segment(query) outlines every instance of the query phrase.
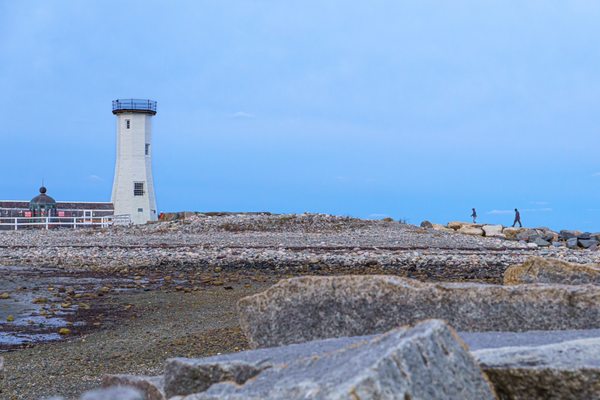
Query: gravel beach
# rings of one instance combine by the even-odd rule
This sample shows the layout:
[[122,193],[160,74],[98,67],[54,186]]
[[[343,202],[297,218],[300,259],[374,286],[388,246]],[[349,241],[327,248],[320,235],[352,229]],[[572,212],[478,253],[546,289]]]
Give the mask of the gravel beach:
[[203,270],[216,267],[233,271],[255,270],[280,274],[312,273],[316,274],[382,272],[429,280],[463,281],[468,280],[499,283],[504,270],[508,265],[522,262],[530,256],[548,256],[581,263],[591,263],[600,261],[600,252],[568,249],[564,247],[539,248],[534,244],[424,229],[392,221],[372,221],[324,215],[307,214],[297,215],[196,215],[181,221],[164,222],[132,227],[118,227],[102,230],[93,229],[2,232],[0,236],[0,265],[39,266],[50,266],[73,270],[116,271],[127,271],[138,268],[168,268]]

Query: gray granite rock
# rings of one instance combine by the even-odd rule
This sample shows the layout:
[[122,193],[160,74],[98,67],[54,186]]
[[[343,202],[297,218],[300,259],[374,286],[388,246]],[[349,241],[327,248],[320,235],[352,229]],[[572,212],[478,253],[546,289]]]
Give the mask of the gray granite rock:
[[240,385],[228,382],[214,384],[204,392],[182,397],[172,398],[182,400],[231,399],[437,399],[494,399],[495,395],[488,382],[455,332],[441,321],[425,321],[410,329],[404,328],[395,329],[385,334],[357,341],[346,347],[282,364],[274,363],[255,377]]
[[569,230],[561,230],[559,233],[559,237],[565,241],[572,238],[576,238],[583,233],[579,231]]
[[[198,359],[178,358],[166,360],[165,374],[169,375],[170,388],[168,393],[172,394],[187,395],[204,391],[213,384],[229,380],[222,374],[220,380],[218,374],[208,378],[206,372],[209,365],[218,368],[231,370],[231,365],[239,366],[244,365],[261,371],[272,367],[282,368],[295,361],[302,359],[319,358],[324,354],[342,350],[357,343],[374,339],[375,335],[367,336],[336,338],[313,341],[277,347],[259,349]],[[232,381],[242,382],[238,375],[237,379],[228,379]]]
[[447,228],[452,229],[456,231],[463,227],[465,225],[469,225],[469,223],[465,222],[453,221],[447,223]]
[[145,400],[144,395],[138,390],[132,387],[118,386],[109,388],[99,389],[87,392],[81,396],[80,400]]
[[579,246],[578,239],[576,238],[570,238],[566,240],[566,244],[567,248],[572,249],[577,249]]
[[558,240],[558,235],[557,233],[547,229],[544,229],[540,231],[541,238],[546,241],[551,242]]
[[565,399],[600,399],[600,338],[578,340],[533,347],[510,347],[480,350],[473,353],[492,382],[500,399],[528,400]]
[[538,237],[541,237],[537,231],[533,229],[524,229],[519,232],[518,232],[516,236],[517,240],[530,241],[531,241]]
[[511,240],[518,240],[517,235],[522,231],[526,230],[526,228],[521,228],[508,227],[504,228],[502,233],[504,234],[506,239]]
[[484,233],[483,229],[479,226],[472,224],[468,225],[463,225],[457,232],[468,235],[482,236],[485,234]]
[[523,346],[530,347],[541,346],[569,341],[584,339],[595,339],[600,340],[600,329],[588,329],[586,330],[561,330],[539,331],[513,332],[459,332],[459,336],[468,346],[471,351],[495,348]]
[[[186,395],[198,392],[200,387],[193,381],[193,376],[200,376],[200,380],[206,381],[206,365],[215,365],[224,366],[234,364],[246,364],[262,370],[269,368],[281,368],[300,359],[306,359],[319,358],[326,354],[342,350],[363,342],[373,340],[377,335],[350,337],[327,339],[296,344],[273,348],[267,348],[215,356],[199,359],[188,359],[180,358],[168,360],[165,370],[171,375],[182,374],[171,381],[176,389],[175,393]],[[534,331],[522,332],[458,332],[459,336],[468,346],[471,352],[484,349],[520,346],[541,346],[568,341],[592,338],[600,342],[600,329],[590,330]],[[130,385],[142,390],[150,400],[148,386],[161,387],[163,381],[162,377],[139,377],[122,375],[105,377],[104,384],[113,385]],[[212,384],[219,383],[219,379],[213,379]],[[196,368],[200,370],[202,374],[195,373]],[[141,381],[149,384],[140,385]],[[203,384],[201,388],[210,387]],[[240,378],[232,380],[240,382]]]
[[233,360],[227,361],[215,361],[199,359],[195,360],[177,358],[167,360],[165,371],[165,392],[168,399],[177,395],[184,395],[202,392],[206,391],[213,384],[226,381],[233,382],[238,385],[242,385],[248,380],[255,377],[265,369],[271,367],[271,363],[263,363],[259,361],[254,361],[250,362]]
[[582,247],[587,249],[593,247],[593,246],[597,246],[599,242],[595,239],[578,239],[578,244]]
[[548,247],[552,244],[551,243],[544,239],[540,237],[537,237],[533,239],[533,243],[534,243],[540,247]]
[[510,266],[504,273],[504,284],[509,285],[535,283],[557,283],[573,285],[586,284],[600,285],[600,266],[588,264],[579,264],[571,263],[561,260],[548,258],[532,257],[522,264]]
[[503,229],[503,225],[484,225],[482,228],[484,232],[484,236],[489,237],[496,237],[503,238],[506,236],[502,233]]
[[164,391],[164,380],[162,376],[145,376],[123,375],[108,375],[102,378],[102,386],[106,388],[118,386],[125,386],[132,387],[142,392],[145,397],[145,400],[165,400],[166,398]]
[[412,324],[424,319],[433,318],[446,319],[453,328],[463,331],[514,331],[568,329],[587,329],[600,327],[600,288],[591,285],[579,286],[551,285],[521,285],[509,286],[457,283],[426,283],[394,276],[371,276],[301,277],[281,281],[264,292],[241,299],[238,304],[241,326],[252,347],[269,347],[330,337],[357,336],[384,332],[397,326]]
[[433,228],[433,224],[429,221],[426,220],[421,222],[420,227],[425,228]]

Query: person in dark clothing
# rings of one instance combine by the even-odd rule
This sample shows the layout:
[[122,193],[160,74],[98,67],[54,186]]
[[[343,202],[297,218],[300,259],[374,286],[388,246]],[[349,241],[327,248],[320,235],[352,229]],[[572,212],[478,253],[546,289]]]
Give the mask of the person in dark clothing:
[[514,227],[514,226],[518,223],[521,228],[522,226],[519,210],[515,208],[515,218],[512,226]]
[[472,208],[472,213],[471,217],[473,218],[473,223],[476,223],[477,214],[475,208]]

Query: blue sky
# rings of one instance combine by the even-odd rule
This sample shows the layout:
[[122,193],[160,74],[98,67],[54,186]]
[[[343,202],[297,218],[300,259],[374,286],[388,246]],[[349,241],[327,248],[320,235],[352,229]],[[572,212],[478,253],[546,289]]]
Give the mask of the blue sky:
[[154,120],[154,172],[160,211],[209,210],[296,212],[320,212],[367,217],[390,216],[418,224],[423,218],[438,222],[467,219],[473,206],[485,222],[512,224],[512,208],[521,208],[524,224],[600,231],[600,27],[600,3],[588,1],[328,1],[235,0],[211,1],[0,1],[0,199],[31,199],[43,178],[57,200],[109,201],[114,166],[115,124],[110,101],[116,98],[150,98],[158,101],[158,113]]

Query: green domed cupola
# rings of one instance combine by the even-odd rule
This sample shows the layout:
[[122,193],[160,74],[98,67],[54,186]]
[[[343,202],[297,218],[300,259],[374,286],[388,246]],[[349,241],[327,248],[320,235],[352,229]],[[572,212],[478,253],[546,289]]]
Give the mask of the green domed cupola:
[[48,216],[53,215],[56,208],[56,201],[51,197],[46,194],[47,190],[43,185],[39,190],[40,194],[32,199],[30,202],[29,207],[33,214],[33,216]]

